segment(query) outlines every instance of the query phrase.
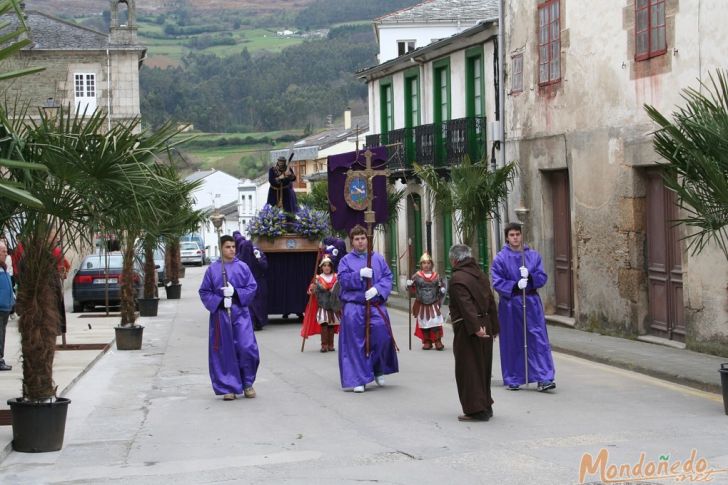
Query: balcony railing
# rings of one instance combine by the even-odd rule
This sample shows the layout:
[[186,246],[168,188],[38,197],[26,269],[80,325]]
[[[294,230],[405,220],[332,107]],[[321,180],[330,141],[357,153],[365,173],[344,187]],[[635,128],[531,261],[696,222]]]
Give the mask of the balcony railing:
[[411,128],[404,128],[373,135],[366,136],[366,145],[370,147],[387,145],[390,159],[390,171],[412,170],[414,162],[420,165],[433,165],[437,167],[447,167],[462,163],[466,156],[472,161],[481,160],[486,154],[486,117],[468,117],[432,124],[421,125]]

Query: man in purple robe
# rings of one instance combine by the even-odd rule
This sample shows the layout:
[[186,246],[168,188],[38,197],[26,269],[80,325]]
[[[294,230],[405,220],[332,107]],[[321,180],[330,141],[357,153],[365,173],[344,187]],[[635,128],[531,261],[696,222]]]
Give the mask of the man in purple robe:
[[249,306],[249,310],[253,324],[254,330],[262,330],[264,326],[268,324],[268,288],[266,274],[268,267],[267,257],[264,252],[252,244],[252,241],[246,239],[238,230],[232,233],[236,243],[237,251],[236,255],[238,259],[247,264],[252,273],[257,285],[255,297]]
[[199,291],[200,297],[206,309],[210,312],[209,329],[209,370],[213,389],[216,395],[223,395],[224,400],[234,400],[237,394],[243,394],[247,398],[254,398],[256,394],[253,386],[259,364],[259,353],[248,307],[255,295],[257,286],[252,274],[247,265],[235,257],[235,242],[232,236],[224,235],[220,240],[222,258],[209,266],[205,274]]
[[[364,392],[366,384],[375,381],[381,387],[385,382],[384,375],[398,372],[398,361],[388,313],[385,305],[392,288],[392,274],[383,256],[377,252],[372,252],[371,267],[367,267],[367,234],[364,228],[357,225],[350,232],[350,238],[353,250],[340,260],[338,270],[338,278],[341,289],[340,299],[343,304],[343,314],[341,320],[339,335],[339,366],[342,389],[353,388],[354,392]],[[371,303],[369,346],[370,354],[366,356],[365,322],[366,306],[367,301]],[[367,288],[370,280],[371,287]]]
[[500,348],[501,366],[504,384],[510,390],[517,390],[525,383],[523,304],[523,295],[525,291],[528,364],[528,382],[538,382],[538,391],[546,391],[555,388],[555,372],[542,304],[537,290],[545,285],[547,276],[543,269],[541,258],[538,252],[523,244],[521,226],[516,223],[511,223],[506,226],[504,231],[507,243],[494,259],[491,269],[493,287],[500,295],[498,311],[500,326]]
[[275,166],[270,167],[268,177],[270,186],[267,199],[267,203],[271,206],[276,206],[289,213],[294,214],[297,212],[297,200],[293,186],[293,182],[297,179],[291,168],[286,165],[287,161],[285,157],[279,157]]

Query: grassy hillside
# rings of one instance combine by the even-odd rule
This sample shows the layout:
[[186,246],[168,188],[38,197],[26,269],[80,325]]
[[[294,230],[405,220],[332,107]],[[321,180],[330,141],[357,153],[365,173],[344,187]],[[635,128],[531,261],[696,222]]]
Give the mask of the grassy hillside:
[[269,151],[287,146],[291,140],[303,137],[303,131],[293,131],[278,131],[258,133],[207,133],[185,134],[180,136],[185,137],[194,136],[192,140],[177,147],[182,156],[182,172],[185,173],[213,168],[224,171],[234,176],[244,178],[254,178],[265,172],[269,164]]

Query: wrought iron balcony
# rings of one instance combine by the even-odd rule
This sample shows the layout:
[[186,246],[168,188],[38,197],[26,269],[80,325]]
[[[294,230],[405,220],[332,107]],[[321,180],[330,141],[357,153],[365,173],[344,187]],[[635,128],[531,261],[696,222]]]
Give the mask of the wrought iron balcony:
[[472,161],[480,160],[487,154],[486,147],[486,117],[468,117],[432,124],[427,124],[409,128],[404,128],[373,135],[366,136],[366,145],[370,147],[387,145],[390,159],[390,168],[395,174],[399,171],[410,172],[413,168],[414,163],[445,168],[462,163],[466,156]]

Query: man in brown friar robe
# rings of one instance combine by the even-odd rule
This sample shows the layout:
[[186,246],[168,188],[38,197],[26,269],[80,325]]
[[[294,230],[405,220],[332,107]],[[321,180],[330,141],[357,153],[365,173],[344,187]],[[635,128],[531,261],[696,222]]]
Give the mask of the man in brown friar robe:
[[455,361],[455,374],[459,397],[464,414],[457,417],[461,421],[488,421],[492,415],[491,379],[493,340],[499,332],[497,309],[488,278],[473,259],[470,247],[458,244],[451,247],[449,257],[452,267],[452,275],[448,291],[450,299],[450,316],[454,331],[453,350]]

